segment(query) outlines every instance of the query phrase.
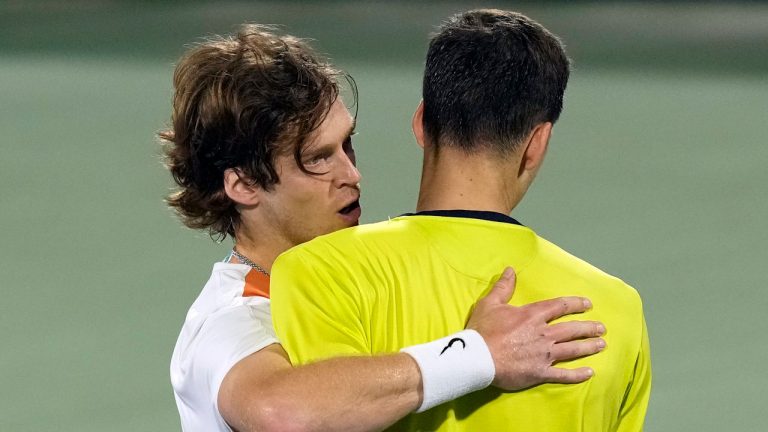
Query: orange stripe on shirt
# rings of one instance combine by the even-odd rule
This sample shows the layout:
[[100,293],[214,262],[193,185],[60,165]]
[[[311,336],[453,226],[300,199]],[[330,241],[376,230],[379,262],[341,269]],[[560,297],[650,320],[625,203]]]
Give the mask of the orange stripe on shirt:
[[245,280],[245,284],[243,292],[244,297],[258,296],[268,298],[270,298],[270,277],[252,268],[246,275]]

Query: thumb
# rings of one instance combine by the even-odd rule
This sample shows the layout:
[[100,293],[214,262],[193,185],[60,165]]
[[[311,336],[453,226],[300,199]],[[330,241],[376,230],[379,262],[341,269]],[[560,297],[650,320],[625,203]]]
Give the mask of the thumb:
[[499,280],[494,285],[486,297],[489,300],[495,303],[508,303],[512,297],[515,289],[516,281],[516,275],[512,267],[507,267]]

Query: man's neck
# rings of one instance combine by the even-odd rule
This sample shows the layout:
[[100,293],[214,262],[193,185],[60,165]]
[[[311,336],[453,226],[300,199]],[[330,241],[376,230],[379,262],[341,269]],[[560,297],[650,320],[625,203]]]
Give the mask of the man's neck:
[[[235,249],[241,254],[261,267],[266,271],[271,273],[271,268],[274,262],[281,253],[290,248],[290,245],[283,246],[280,242],[269,238],[265,235],[259,237],[258,239],[252,238],[251,234],[256,232],[267,233],[270,231],[249,229],[243,224],[238,229],[235,236]],[[236,262],[241,263],[234,256],[232,262]]]
[[487,211],[509,214],[521,199],[524,192],[516,182],[514,167],[518,165],[512,160],[489,154],[468,155],[460,151],[449,149],[441,149],[437,155],[434,151],[425,151],[421,185],[416,211],[446,210],[457,209]]

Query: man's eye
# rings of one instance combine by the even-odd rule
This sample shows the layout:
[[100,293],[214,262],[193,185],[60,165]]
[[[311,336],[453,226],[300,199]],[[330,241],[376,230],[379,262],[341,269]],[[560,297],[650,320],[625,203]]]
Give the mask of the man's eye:
[[343,149],[346,154],[351,157],[353,157],[355,153],[355,149],[354,151],[352,136],[355,134],[351,134],[344,142],[343,145]]
[[305,160],[304,164],[307,166],[313,166],[318,165],[327,161],[328,157],[327,155],[315,155]]

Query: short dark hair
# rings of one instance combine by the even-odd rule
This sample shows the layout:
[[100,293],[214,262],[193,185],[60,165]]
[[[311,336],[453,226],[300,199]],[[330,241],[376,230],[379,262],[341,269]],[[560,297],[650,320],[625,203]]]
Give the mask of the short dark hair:
[[335,69],[322,59],[303,41],[291,36],[277,36],[271,26],[244,25],[235,37],[214,37],[195,46],[182,57],[175,69],[172,129],[158,133],[165,144],[166,165],[180,188],[165,199],[169,206],[175,209],[183,223],[190,228],[207,230],[221,240],[228,235],[233,236],[240,218],[234,202],[229,199],[224,190],[224,171],[233,168],[246,180],[268,190],[280,180],[274,166],[275,157],[292,151],[299,167],[306,171],[301,163],[301,153],[308,135],[322,123],[339,94],[339,77],[345,77],[357,94],[351,77]]
[[484,9],[457,14],[444,23],[429,44],[423,83],[423,99],[424,103],[423,124],[426,138],[435,146],[450,146],[470,152],[488,149],[508,153],[540,122],[556,122],[562,109],[563,97],[569,75],[569,61],[558,38],[536,22],[518,13]]

